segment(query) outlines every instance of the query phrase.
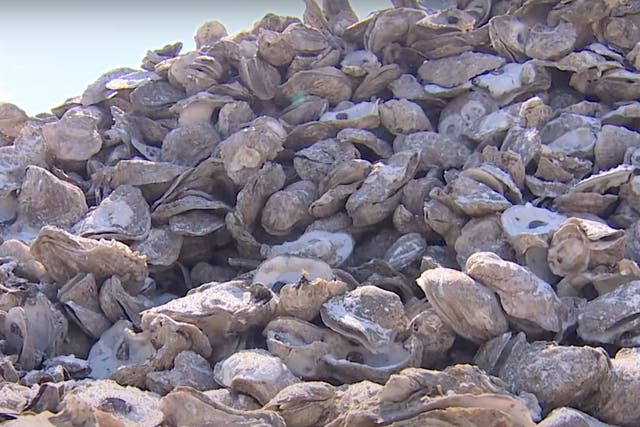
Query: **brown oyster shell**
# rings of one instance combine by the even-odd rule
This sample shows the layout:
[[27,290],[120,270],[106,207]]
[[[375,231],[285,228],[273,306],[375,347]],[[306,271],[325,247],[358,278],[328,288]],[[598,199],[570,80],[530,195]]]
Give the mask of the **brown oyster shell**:
[[484,342],[505,332],[508,328],[506,317],[493,291],[474,280],[462,272],[446,268],[435,268],[422,273],[417,282],[438,314],[457,334],[477,343]]
[[45,226],[40,231],[36,239],[31,246],[32,255],[44,265],[48,272],[56,281],[63,282],[70,279],[80,272],[92,273],[98,283],[116,273],[123,278],[126,287],[131,293],[136,294],[142,290],[147,273],[147,269],[145,257],[131,250],[124,244],[114,241],[96,240],[75,236],[56,227]]

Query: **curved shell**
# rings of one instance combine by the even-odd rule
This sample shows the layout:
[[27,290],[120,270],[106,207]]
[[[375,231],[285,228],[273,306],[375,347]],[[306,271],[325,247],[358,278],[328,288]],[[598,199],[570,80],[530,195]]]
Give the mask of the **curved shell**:
[[153,393],[146,392],[132,387],[123,387],[110,380],[102,380],[80,385],[66,395],[61,403],[61,409],[67,414],[74,423],[89,422],[93,423],[104,418],[104,413],[109,414],[111,422],[136,424],[142,427],[155,426],[161,423],[163,415],[160,409],[159,397]]
[[172,300],[164,304],[152,308],[144,312],[163,314],[168,316],[177,321],[192,324],[200,328],[213,344],[229,334],[243,332],[253,327],[264,325],[273,317],[276,307],[275,297],[269,289],[260,284],[250,285],[241,281],[230,281],[232,282],[220,283],[212,282],[191,290],[186,296]]
[[421,288],[440,317],[459,335],[477,343],[485,342],[507,331],[508,325],[505,315],[493,291],[474,280],[462,272],[446,268],[435,268],[424,272],[417,280],[417,284]]
[[244,350],[236,353],[215,365],[214,372],[216,380],[222,385],[247,394],[253,397],[263,405],[276,396],[279,391],[292,384],[299,382],[298,378],[292,374],[282,361],[265,350]]
[[61,180],[45,169],[33,165],[27,167],[26,172],[18,200],[18,212],[19,218],[26,226],[38,228],[47,225],[53,225],[65,228],[69,227],[75,223],[84,215],[88,208],[84,195],[80,189],[70,183]]
[[[343,295],[333,297],[323,304],[320,312],[323,322],[333,330],[347,337],[356,341],[373,353],[384,353],[390,349],[398,336],[402,335],[408,326],[408,320],[405,316],[403,307],[400,298],[394,293],[372,286],[361,286]],[[380,311],[375,309],[384,305],[388,310]]]
[[477,280],[496,292],[500,297],[500,304],[508,315],[533,324],[547,331],[557,332],[561,331],[568,313],[568,309],[557,296],[553,288],[526,268],[522,267],[515,263],[503,260],[498,255],[488,252],[477,252],[468,258],[465,267],[465,272],[471,277]]
[[132,251],[127,245],[114,241],[96,240],[75,236],[58,228],[50,226],[44,226],[40,231],[36,239],[31,246],[31,251],[35,259],[41,262],[54,280],[64,282],[70,279],[80,272],[92,273],[97,281],[100,282],[113,275],[120,275],[125,283],[125,287],[133,294],[137,294],[143,289],[147,275],[146,257]]
[[253,279],[253,283],[260,283],[269,288],[275,290],[283,284],[294,283],[298,283],[303,277],[307,280],[311,281],[318,279],[331,280],[335,278],[334,274],[330,266],[323,261],[287,255],[280,255],[272,258],[262,263],[255,272]]
[[268,253],[270,257],[281,255],[290,255],[298,257],[319,259],[334,267],[341,265],[349,258],[353,250],[354,244],[352,236],[348,233],[338,232],[312,231],[304,234],[298,239],[292,242],[286,242],[280,245],[272,246]]
[[148,235],[151,228],[151,216],[149,207],[140,189],[129,185],[123,185],[118,187],[93,210],[88,213],[85,217],[75,224],[73,230],[76,235],[83,237],[90,237],[95,239],[104,238],[109,238],[121,240],[144,240]]

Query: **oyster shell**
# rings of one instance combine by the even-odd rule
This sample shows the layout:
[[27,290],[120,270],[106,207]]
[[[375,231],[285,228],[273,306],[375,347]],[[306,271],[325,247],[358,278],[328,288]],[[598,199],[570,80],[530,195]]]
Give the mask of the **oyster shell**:
[[249,123],[246,127],[231,135],[219,144],[219,152],[225,169],[230,178],[237,184],[245,184],[252,173],[260,169],[265,162],[274,159],[281,150],[286,136],[286,131],[278,121],[269,117],[260,117]]
[[80,273],[70,280],[62,287],[58,291],[58,299],[63,305],[69,317],[87,334],[93,338],[99,339],[104,332],[111,327],[111,322],[105,317],[100,308],[98,296],[98,288],[92,274]]
[[[484,344],[476,356],[476,360],[480,367],[488,372],[493,373],[503,379],[510,389],[529,392],[535,394],[545,410],[566,406],[574,406],[579,409],[586,407],[586,403],[598,386],[608,376],[610,361],[603,350],[590,347],[563,346],[543,341],[527,343],[523,332],[514,337],[509,333]],[[483,362],[486,352],[496,351],[497,359],[487,364]]]
[[446,323],[459,335],[479,344],[508,331],[508,326],[506,317],[494,293],[489,289],[462,272],[446,268],[435,268],[423,272],[417,280],[418,286],[422,289],[438,315]]
[[253,283],[260,283],[269,288],[275,291],[281,289],[283,285],[291,283],[298,283],[303,277],[307,280],[322,279],[327,280],[331,280],[335,278],[334,273],[329,265],[323,261],[287,255],[280,255],[272,258],[262,263],[256,271],[253,278]]
[[335,401],[336,393],[335,387],[323,382],[304,382],[291,385],[283,389],[264,406],[264,409],[274,411],[280,414],[285,420],[287,426],[296,427],[303,427],[322,424],[333,418],[336,410],[336,405]]
[[93,114],[94,110],[77,108],[68,110],[59,121],[45,124],[42,128],[42,134],[46,148],[55,158],[66,161],[86,161],[101,150],[103,142],[97,128],[98,124],[98,118]]
[[259,410],[241,410],[225,405],[190,387],[178,387],[160,400],[160,407],[164,416],[164,420],[169,426],[196,425],[204,425],[208,423],[220,424],[229,423],[239,426],[264,426],[285,427],[286,425],[283,419],[274,412]]
[[110,380],[102,380],[80,385],[66,394],[60,405],[63,413],[74,423],[88,422],[93,423],[130,423],[142,426],[154,426],[159,424],[163,419],[158,396],[153,393],[145,392],[132,387],[123,387]]
[[617,352],[615,356],[611,361],[611,365],[610,372],[607,378],[600,384],[599,391],[594,397],[589,406],[593,409],[592,413],[596,416],[604,421],[624,426],[630,426],[637,422],[639,418],[638,408],[635,406],[633,401],[628,399],[628,396],[634,395],[637,391],[639,383],[638,378],[638,352],[637,348],[623,348]]
[[193,289],[184,297],[171,300],[165,304],[151,308],[143,313],[143,317],[148,313],[163,314],[177,321],[193,324],[202,330],[212,344],[229,334],[240,333],[254,327],[266,324],[274,314],[276,307],[276,301],[271,291],[260,284],[250,285],[241,281],[233,281],[222,283],[212,282]]
[[545,330],[553,332],[560,332],[569,310],[558,297],[552,287],[527,269],[515,263],[501,259],[498,255],[488,252],[477,252],[468,258],[465,267],[465,271],[468,275],[496,292],[500,298],[500,303],[507,314],[521,322],[530,323]]
[[[373,353],[383,353],[389,350],[398,337],[406,331],[408,324],[400,298],[394,293],[372,286],[361,286],[350,292],[331,298],[322,305],[320,312],[323,322],[329,327],[340,334],[356,341]],[[381,312],[376,312],[375,307],[384,306],[385,310]]]
[[216,381],[222,385],[247,394],[253,397],[264,406],[284,388],[298,382],[298,378],[292,374],[282,361],[265,350],[246,350],[235,353],[228,358],[216,364],[214,371]]
[[18,213],[20,221],[26,226],[38,229],[46,225],[53,225],[64,228],[68,228],[75,223],[84,215],[88,208],[84,195],[80,189],[72,184],[61,180],[45,169],[32,165],[27,168],[21,190],[17,200],[18,204]]
[[81,272],[92,273],[98,283],[115,274],[120,275],[128,291],[135,295],[144,288],[147,275],[146,257],[130,250],[125,244],[114,241],[96,240],[75,236],[54,226],[45,226],[40,231],[36,239],[31,246],[31,251],[35,259],[43,264],[53,279],[59,282],[65,282]]
[[111,378],[118,370],[131,366],[131,367],[140,366],[147,363],[151,357],[155,354],[155,350],[149,338],[149,334],[144,332],[136,334],[132,329],[133,324],[126,320],[119,320],[110,327],[93,346],[90,351],[87,359],[91,369],[90,378],[103,379]]
[[593,300],[588,302],[578,316],[578,333],[580,337],[589,342],[617,344],[625,346],[636,346],[638,341],[636,313],[637,309],[636,304],[637,294],[640,290],[640,282],[635,281],[622,284],[610,292],[604,294]]
[[76,235],[83,237],[90,237],[95,239],[104,238],[110,238],[120,240],[144,240],[148,235],[151,228],[151,216],[148,205],[140,189],[129,185],[123,185],[118,187],[92,211],[74,225],[73,230]]
[[7,349],[18,356],[17,360],[22,368],[26,370],[37,368],[44,358],[58,355],[62,347],[63,341],[67,333],[68,323],[66,318],[48,299],[44,294],[39,293],[27,299],[22,307],[18,306],[10,308],[3,317],[2,325],[4,326],[3,336],[5,337]]

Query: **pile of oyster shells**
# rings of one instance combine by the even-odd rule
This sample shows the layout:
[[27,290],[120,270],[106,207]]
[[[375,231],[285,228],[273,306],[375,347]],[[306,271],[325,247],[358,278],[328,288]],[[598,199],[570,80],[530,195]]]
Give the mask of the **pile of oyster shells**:
[[217,20],[204,23],[195,34],[197,51],[182,53],[180,42],[147,52],[140,69],[119,68],[103,74],[81,94],[48,113],[30,117],[13,104],[0,103],[0,419],[12,426],[222,426],[569,426],[640,425],[640,68],[640,2],[633,0],[401,0],[359,21],[346,0],[307,1],[303,19],[268,14],[250,30],[231,37]]

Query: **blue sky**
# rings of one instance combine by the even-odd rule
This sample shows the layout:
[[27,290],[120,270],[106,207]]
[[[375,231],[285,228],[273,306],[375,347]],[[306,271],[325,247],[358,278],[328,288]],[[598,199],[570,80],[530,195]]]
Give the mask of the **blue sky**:
[[[46,111],[70,97],[81,94],[85,87],[105,71],[121,66],[138,67],[147,50],[158,48],[178,40],[184,43],[183,52],[194,49],[193,36],[197,27],[206,20],[216,19],[224,23],[230,34],[249,28],[267,12],[303,17],[304,2],[300,0],[259,1],[251,0],[220,1],[212,0],[162,0],[156,1],[114,0],[99,1],[83,0],[0,0],[0,100],[14,103],[31,115]],[[391,2],[380,0],[352,0],[351,4],[360,18],[377,9],[389,7]]]

